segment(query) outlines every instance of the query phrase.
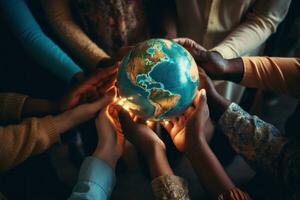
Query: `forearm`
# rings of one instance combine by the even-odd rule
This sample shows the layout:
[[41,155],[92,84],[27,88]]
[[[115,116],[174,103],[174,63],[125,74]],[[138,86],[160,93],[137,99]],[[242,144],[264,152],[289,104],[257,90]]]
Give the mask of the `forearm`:
[[2,13],[6,19],[9,23],[11,28],[15,35],[19,40],[23,47],[39,64],[63,80],[69,82],[76,73],[82,71],[78,65],[74,63],[72,59],[64,52],[49,38],[45,35],[33,16],[30,11],[26,4],[25,0],[11,0],[9,1],[1,0],[0,5]]
[[86,67],[88,71],[92,71],[96,70],[99,62],[103,59],[110,58],[108,54],[96,45],[83,31],[75,22],[72,16],[70,5],[70,1],[68,0],[54,1],[56,0],[43,0],[43,7],[51,27],[61,40],[75,57],[78,59],[82,66]]
[[29,97],[25,100],[22,111],[22,118],[35,117],[41,117],[47,115],[54,115],[58,113],[59,111],[57,103],[56,103],[53,101]]
[[289,58],[267,57],[243,57],[242,60],[244,67],[244,74],[242,79],[241,84],[247,87],[266,89],[284,93],[297,97],[300,97],[299,85],[300,83],[300,60],[296,58]]
[[0,127],[0,140],[2,141],[2,145],[0,147],[0,171],[6,170],[11,168],[19,164],[31,156],[42,152],[49,148],[53,144],[58,141],[59,137],[59,129],[57,129],[56,122],[51,115],[43,118],[30,118],[17,125],[11,125],[4,127]]
[[268,3],[269,7],[265,5],[265,1],[259,0],[254,2],[244,18],[246,19],[238,26],[217,46],[212,49],[219,52],[223,57],[228,59],[233,58],[244,55],[257,48],[262,45],[271,34],[275,32],[277,27],[287,14],[291,0],[270,0]]
[[193,149],[187,150],[186,154],[191,163],[201,182],[209,193],[213,198],[217,198],[221,194],[227,192],[235,187],[222,166],[210,148],[207,143],[203,141],[199,141],[197,146],[193,147]]
[[236,104],[232,102],[220,119],[219,123],[225,135],[228,139],[230,143],[233,148],[237,153],[242,155],[246,160],[253,168],[258,169],[271,176],[277,176],[280,168],[279,165],[280,153],[283,147],[288,140],[285,138],[279,136],[281,135],[279,132],[274,126],[263,121],[256,116],[253,116],[249,114]]
[[160,176],[169,175],[170,175],[174,174],[172,169],[171,168],[167,159],[166,153],[164,149],[163,150],[160,146],[154,145],[153,146],[151,149],[152,150],[143,151],[144,155],[145,153],[146,161],[147,163],[149,168],[152,179],[154,179]]

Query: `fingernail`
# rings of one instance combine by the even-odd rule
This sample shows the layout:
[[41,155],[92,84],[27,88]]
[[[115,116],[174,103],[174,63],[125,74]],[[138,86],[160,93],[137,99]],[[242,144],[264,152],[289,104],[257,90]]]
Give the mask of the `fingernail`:
[[205,89],[201,89],[200,91],[200,95],[201,97],[205,97],[206,95],[206,90]]

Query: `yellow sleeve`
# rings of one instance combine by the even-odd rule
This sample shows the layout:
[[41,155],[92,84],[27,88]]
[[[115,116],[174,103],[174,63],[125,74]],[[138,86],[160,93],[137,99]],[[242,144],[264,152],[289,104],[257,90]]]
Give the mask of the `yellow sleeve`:
[[25,120],[21,123],[16,125],[11,125],[3,127],[0,127],[0,139],[1,143],[0,148],[0,171],[4,171],[9,169],[19,164],[31,156],[38,154],[44,151],[50,147],[53,143],[57,142],[59,138],[59,134],[56,128],[54,120],[52,116],[48,116],[43,118],[30,118]]
[[272,90],[290,95],[295,97],[300,98],[300,92],[299,88],[300,82],[300,59],[294,58],[289,58],[267,57],[244,57],[242,58],[244,65],[244,75],[241,84],[247,87],[251,87]]
[[269,36],[276,31],[277,27],[287,14],[291,0],[257,0],[252,7],[246,16],[245,21],[235,28],[222,42],[212,49],[214,51],[218,51],[225,59],[235,58],[246,54],[257,48],[264,43]]
[[77,25],[72,16],[69,0],[42,0],[43,4],[43,8],[49,23],[53,31],[55,32],[62,42],[71,53],[79,61],[82,66],[91,69],[95,68],[101,59],[105,58],[109,58],[109,55],[96,45],[84,32],[81,28]]
[[20,94],[12,93],[0,93],[0,124],[4,124],[8,123],[21,121],[21,116],[24,103],[28,96]]

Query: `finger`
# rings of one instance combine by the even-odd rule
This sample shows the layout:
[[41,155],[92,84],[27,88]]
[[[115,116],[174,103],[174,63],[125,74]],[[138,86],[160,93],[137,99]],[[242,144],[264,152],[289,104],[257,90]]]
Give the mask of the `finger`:
[[161,123],[164,128],[169,132],[170,132],[174,125],[173,124],[171,121],[166,120]]
[[118,71],[118,67],[117,66],[113,66],[105,69],[99,69],[99,71],[88,79],[86,82],[89,84],[93,84],[93,85],[98,83],[102,81],[104,79],[106,79],[110,77],[111,76],[116,75],[117,71]]
[[113,97],[105,95],[105,96],[102,97],[102,98],[95,102],[91,104],[94,108],[95,110],[99,110],[103,108],[108,105],[108,104],[112,102],[113,98]]
[[177,38],[173,39],[173,41],[185,47],[191,47],[189,48],[193,47],[193,43],[194,41],[188,38]]
[[199,93],[200,93],[200,96],[198,106],[196,112],[199,111],[201,111],[204,105],[207,104],[206,90],[205,89],[201,89]]

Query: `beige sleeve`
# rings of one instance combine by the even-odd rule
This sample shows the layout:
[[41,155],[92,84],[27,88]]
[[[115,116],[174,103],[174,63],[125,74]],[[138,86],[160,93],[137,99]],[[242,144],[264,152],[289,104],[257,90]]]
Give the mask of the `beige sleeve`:
[[21,120],[21,116],[24,103],[28,96],[20,94],[12,93],[0,93],[0,124],[4,124],[13,122],[17,122]]
[[42,0],[43,8],[45,12],[47,18],[53,31],[57,34],[61,41],[72,54],[80,63],[84,67],[91,69],[95,68],[100,60],[104,58],[109,58],[109,55],[96,45],[83,31],[75,22],[72,16],[70,5],[70,0]]
[[174,175],[166,175],[155,178],[152,182],[152,188],[156,199],[159,200],[171,199],[174,200],[189,200],[188,189],[186,181],[182,178]]
[[0,139],[1,143],[0,148],[0,171],[4,171],[9,169],[19,164],[31,156],[42,152],[49,148],[53,143],[57,142],[59,138],[59,134],[56,128],[53,116],[48,116],[43,118],[30,118],[17,125],[11,125],[3,127],[0,127]]
[[244,65],[244,75],[241,84],[247,87],[251,87],[272,90],[288,94],[295,97],[300,98],[300,92],[299,88],[300,82],[300,59],[296,58],[260,57],[244,57],[242,58]]
[[291,0],[257,0],[254,4],[251,9],[246,16],[245,21],[235,28],[222,42],[212,49],[212,50],[220,53],[223,57],[227,59],[234,58],[244,55],[249,52],[257,48],[264,43],[269,36],[276,31],[277,27],[287,14],[288,10]]

